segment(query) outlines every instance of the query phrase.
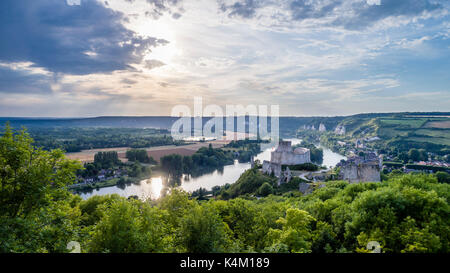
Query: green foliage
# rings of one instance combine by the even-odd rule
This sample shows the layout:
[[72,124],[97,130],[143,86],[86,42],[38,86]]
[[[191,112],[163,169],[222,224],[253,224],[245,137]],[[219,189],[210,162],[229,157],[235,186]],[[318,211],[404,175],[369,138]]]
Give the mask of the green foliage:
[[191,253],[208,253],[225,252],[228,248],[231,242],[227,233],[227,227],[217,213],[211,207],[205,206],[201,206],[195,205],[182,219],[178,238],[182,246],[182,250]]
[[173,140],[170,136],[170,131],[163,129],[151,129],[129,128],[92,128],[86,127],[82,128],[78,127],[55,127],[51,128],[45,127],[34,127],[30,129],[31,136],[36,140],[35,145],[47,150],[55,149],[59,148],[67,152],[79,152],[83,150],[102,148],[115,148],[120,147],[143,148],[167,145],[178,145],[183,143]]
[[267,182],[265,182],[258,190],[259,195],[264,197],[269,195],[273,193],[274,190],[273,189],[272,185]]
[[319,166],[315,164],[311,163],[302,163],[304,164],[293,165],[285,166],[287,165],[282,165],[282,168],[283,170],[287,168],[285,167],[289,167],[290,170],[305,171],[315,171],[319,170]]
[[32,144],[32,140],[24,129],[16,133],[7,125],[4,133],[0,140],[0,214],[14,217],[21,215],[26,216],[35,209],[50,204],[51,200],[56,200],[67,197],[67,193],[60,189],[73,183],[75,177],[74,172],[81,167],[77,162],[65,159],[64,155],[61,150],[54,150],[50,152],[35,148]]
[[228,165],[233,164],[234,160],[233,155],[230,151],[226,151],[221,149],[213,149],[210,143],[209,148],[205,147],[201,148],[195,153],[191,156],[184,156],[173,154],[161,157],[160,161],[162,170],[170,176],[174,178],[178,178],[182,176],[182,174],[195,174],[202,173],[215,170],[224,166],[224,165]]
[[[75,171],[79,165],[65,159],[61,151],[46,152],[33,147],[31,140],[24,131],[15,134],[8,126],[0,141],[0,203],[0,252],[67,252],[67,243],[71,241],[80,242],[82,252],[280,252],[315,252],[319,253],[368,252],[367,244],[370,240],[380,242],[382,253],[448,253],[450,245],[450,185],[445,182],[448,176],[441,173],[433,174],[399,174],[390,176],[384,182],[352,184],[344,181],[325,182],[325,187],[316,187],[312,193],[305,196],[299,194],[294,190],[281,196],[274,195],[281,189],[275,183],[276,179],[262,174],[258,169],[251,169],[245,172],[236,183],[222,188],[218,197],[231,200],[203,200],[191,199],[188,193],[174,189],[157,201],[128,199],[116,195],[104,196],[95,196],[85,200],[68,192],[66,186],[73,182]],[[254,198],[253,194],[269,192],[271,186],[274,193],[262,198]]]
[[415,164],[405,164],[406,168],[410,169],[421,170],[426,170],[438,172],[439,171],[450,171],[450,168],[446,167],[434,166],[423,165]]
[[59,150],[54,150],[50,152],[35,148],[32,144],[32,140],[24,130],[14,133],[7,123],[3,136],[0,139],[0,242],[0,252],[63,252],[65,248],[64,241],[77,236],[79,217],[78,209],[73,209],[70,203],[71,195],[65,190],[66,186],[73,183],[75,176],[75,171],[82,167],[76,162],[65,159],[64,154]]
[[238,154],[237,158],[239,162],[249,162],[251,159],[251,157],[256,155],[261,152],[260,147],[260,143],[267,143],[268,141],[266,140],[264,141],[260,139],[253,140],[247,139],[242,140],[232,141],[229,144],[225,145],[225,148],[234,148],[237,154]]
[[108,151],[110,152],[99,152],[94,155],[94,164],[96,164],[99,168],[104,169],[108,169],[120,164],[121,163],[118,157],[118,156],[117,152],[113,151]]
[[183,173],[183,158],[181,155],[175,154],[171,154],[173,155],[168,155],[160,158],[161,168],[162,170],[171,176],[176,177],[180,177]]
[[269,245],[267,250],[277,249],[278,246],[285,246],[289,252],[300,253],[310,252],[311,246],[311,223],[315,220],[308,212],[294,208],[289,208],[286,212],[286,217],[281,218],[276,222],[283,227],[280,229],[271,229],[268,234],[268,240]]
[[151,175],[151,171],[150,167],[142,165],[136,161],[131,165],[129,172],[129,176],[132,177],[139,178],[144,177],[148,177]]
[[228,199],[229,197],[234,198],[243,195],[248,194],[252,194],[257,193],[261,186],[265,183],[273,184],[277,178],[271,178],[261,173],[259,169],[254,168],[249,170],[248,170],[241,175],[238,180],[234,183],[226,190],[221,195],[223,199]]
[[153,164],[157,164],[157,162],[151,157],[149,157],[147,151],[142,149],[131,149],[126,151],[126,158],[130,161],[135,162],[133,161],[137,161],[141,163]]
[[88,245],[91,252],[109,252],[113,253],[130,252],[164,252],[171,249],[171,237],[168,233],[168,227],[163,220],[166,216],[163,211],[150,207],[149,205],[136,200],[119,199],[109,204],[102,205],[101,210],[105,212],[101,219],[95,226],[92,232],[92,238]]
[[446,172],[438,171],[435,175],[438,181],[438,182],[443,183],[450,183],[450,174]]

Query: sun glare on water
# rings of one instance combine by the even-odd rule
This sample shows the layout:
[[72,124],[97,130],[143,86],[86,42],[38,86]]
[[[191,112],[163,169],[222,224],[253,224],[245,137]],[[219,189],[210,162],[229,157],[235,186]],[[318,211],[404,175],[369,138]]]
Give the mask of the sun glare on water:
[[163,188],[163,184],[162,179],[161,177],[150,178],[151,192],[152,199],[157,199],[161,197],[161,192]]

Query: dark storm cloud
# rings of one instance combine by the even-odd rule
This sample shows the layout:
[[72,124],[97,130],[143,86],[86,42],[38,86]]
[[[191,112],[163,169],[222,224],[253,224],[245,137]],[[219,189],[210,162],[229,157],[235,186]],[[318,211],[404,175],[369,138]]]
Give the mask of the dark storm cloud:
[[19,93],[38,94],[51,93],[50,81],[52,81],[51,77],[45,75],[39,74],[34,74],[26,71],[20,70],[14,70],[4,67],[0,67],[0,93]]
[[335,17],[331,24],[338,27],[343,27],[349,29],[365,28],[379,21],[389,17],[404,16],[417,16],[426,11],[433,11],[442,8],[442,4],[443,0],[432,1],[428,0],[381,0],[380,5],[370,4],[365,0],[356,1],[342,0],[288,0],[284,1],[264,0],[237,0],[230,3],[223,0],[218,0],[219,8],[222,12],[227,13],[229,17],[254,18],[257,14],[259,9],[266,7],[276,7],[285,10],[288,17],[283,20],[302,21],[308,19],[319,19],[327,17]]
[[71,6],[62,0],[41,0],[37,1],[21,0],[1,0],[0,5],[0,34],[2,41],[0,45],[0,62],[20,62],[27,61],[32,62],[37,66],[45,68],[49,71],[70,74],[76,74],[105,73],[117,70],[131,69],[130,64],[141,62],[144,54],[152,47],[167,43],[167,41],[150,37],[146,38],[138,36],[133,32],[125,28],[122,24],[123,14],[113,11],[94,0],[83,0],[80,5]]

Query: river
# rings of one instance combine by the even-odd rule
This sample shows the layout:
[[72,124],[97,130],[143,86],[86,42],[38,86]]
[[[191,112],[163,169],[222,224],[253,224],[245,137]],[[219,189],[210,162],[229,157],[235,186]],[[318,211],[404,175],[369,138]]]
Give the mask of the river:
[[[208,190],[215,186],[219,186],[235,183],[242,173],[250,168],[250,163],[239,163],[235,161],[234,165],[225,165],[222,172],[217,170],[211,173],[202,175],[198,177],[186,179],[182,179],[180,187],[181,188],[186,191],[191,192],[200,188],[204,188]],[[140,184],[132,184],[122,188],[116,186],[101,188],[88,193],[79,194],[84,200],[94,195],[117,194],[126,197],[135,195],[142,199],[148,199],[146,198],[157,199],[160,197],[163,186],[163,182],[162,177],[153,177],[141,181]],[[330,167],[334,167],[341,159],[345,159],[345,157],[332,151],[324,146],[320,145],[318,146],[323,149],[324,154],[323,161],[323,165]],[[255,160],[270,160],[270,156],[272,149],[267,149],[255,157]],[[285,139],[292,142],[292,146],[301,143],[301,139]]]

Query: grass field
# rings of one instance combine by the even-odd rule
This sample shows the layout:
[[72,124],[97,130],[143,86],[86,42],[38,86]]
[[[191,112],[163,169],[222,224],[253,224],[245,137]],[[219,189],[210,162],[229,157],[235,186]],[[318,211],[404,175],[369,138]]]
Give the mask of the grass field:
[[444,130],[438,129],[440,130],[434,129],[420,129],[416,131],[416,134],[424,135],[434,137],[442,138],[446,138],[450,139],[450,130]]
[[392,126],[396,126],[414,128],[419,128],[424,125],[424,124],[429,119],[425,118],[396,118],[392,119],[381,119],[380,121],[382,125]]
[[424,142],[438,144],[450,146],[450,138],[446,138],[430,137],[410,137],[405,140],[408,140],[418,142]]
[[420,142],[426,142],[444,145],[450,145],[450,130],[444,130],[450,127],[450,122],[449,118],[438,118],[408,117],[406,118],[386,118],[380,119],[380,126],[378,130],[379,137],[388,138],[402,137],[406,140]]
[[397,130],[394,128],[389,127],[385,128],[381,128],[378,130],[378,134],[380,137],[387,138],[394,138],[400,136],[405,136],[407,135],[409,131],[401,130]]

